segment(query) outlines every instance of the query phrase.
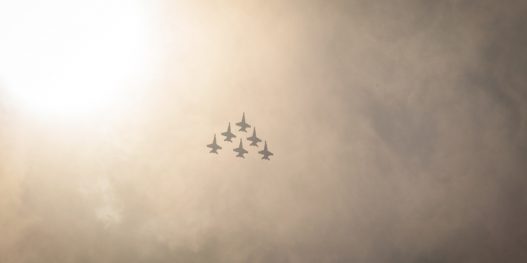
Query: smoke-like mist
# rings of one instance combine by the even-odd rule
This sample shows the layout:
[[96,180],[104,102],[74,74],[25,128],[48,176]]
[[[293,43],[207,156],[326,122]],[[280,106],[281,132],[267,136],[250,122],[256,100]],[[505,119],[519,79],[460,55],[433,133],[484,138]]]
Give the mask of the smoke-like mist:
[[[527,4],[521,1],[375,1],[167,1],[159,4],[156,14],[148,18],[156,52],[155,69],[145,67],[148,83],[132,84],[144,86],[140,95],[121,92],[120,96],[134,96],[130,105],[96,117],[72,121],[36,118],[15,106],[0,75],[0,262],[430,262],[527,262],[527,95],[525,70],[527,66]],[[258,135],[267,141],[275,154],[269,162],[261,161],[252,147],[245,161],[234,157],[232,145],[220,139],[229,122],[237,122],[245,110],[248,122],[258,128]],[[215,132],[223,149],[218,156],[209,153],[206,147]]]

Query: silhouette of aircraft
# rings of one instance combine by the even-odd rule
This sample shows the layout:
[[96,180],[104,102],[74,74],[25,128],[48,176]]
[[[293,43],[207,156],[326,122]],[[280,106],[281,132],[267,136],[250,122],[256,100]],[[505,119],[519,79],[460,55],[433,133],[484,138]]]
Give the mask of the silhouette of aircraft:
[[249,152],[243,148],[242,140],[240,137],[240,142],[239,147],[234,149],[233,151],[239,153],[236,156],[236,157],[245,158],[244,155],[245,154]]
[[214,153],[218,154],[217,150],[221,150],[223,148],[217,144],[216,141],[216,136],[214,133],[214,138],[212,143],[207,145],[208,148],[212,148],[211,149],[210,153]]
[[252,136],[247,138],[248,141],[251,141],[251,146],[258,146],[258,143],[261,142],[261,138],[260,140],[256,135],[256,129],[254,126],[253,131],[253,132]]
[[265,140],[264,150],[260,151],[259,150],[259,154],[262,154],[263,155],[262,159],[269,160],[269,156],[273,156],[274,154],[268,150],[267,142]]
[[247,132],[246,129],[251,127],[247,122],[246,124],[245,117],[245,113],[243,113],[241,122],[236,123],[237,126],[241,126],[240,127],[239,131]]
[[226,137],[225,138],[224,141],[227,141],[232,142],[232,138],[236,138],[236,134],[235,136],[231,131],[231,127],[230,122],[229,122],[227,131],[220,134]]

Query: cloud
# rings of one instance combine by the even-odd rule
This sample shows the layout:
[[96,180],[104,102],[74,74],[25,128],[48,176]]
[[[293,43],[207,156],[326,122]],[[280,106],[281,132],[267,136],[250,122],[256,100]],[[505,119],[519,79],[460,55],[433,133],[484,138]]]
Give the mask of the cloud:
[[[310,1],[304,2],[260,1],[209,3],[190,1],[166,2],[150,24],[157,33],[158,49],[164,52],[143,97],[120,116],[67,124],[56,121],[38,121],[13,109],[9,97],[0,97],[0,167],[0,230],[0,262],[461,262],[523,262],[527,257],[524,248],[527,235],[525,157],[527,153],[525,67],[525,5],[520,1],[495,2],[494,1]],[[237,122],[243,111],[276,156],[269,162],[262,162],[251,151],[245,160],[236,159],[229,143],[218,140],[223,149],[219,155],[210,155],[205,147],[214,133],[223,132],[228,122]]]

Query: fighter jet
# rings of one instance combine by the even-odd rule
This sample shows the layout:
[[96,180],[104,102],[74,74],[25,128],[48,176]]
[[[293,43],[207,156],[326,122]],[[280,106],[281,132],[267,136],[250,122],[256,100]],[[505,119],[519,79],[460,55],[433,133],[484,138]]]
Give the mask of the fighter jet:
[[275,155],[272,152],[268,151],[267,143],[265,140],[264,150],[260,151],[258,151],[260,152],[258,153],[263,155],[262,159],[269,160],[269,156]]
[[212,148],[211,149],[210,153],[214,153],[218,154],[217,150],[221,150],[223,148],[217,144],[216,141],[216,135],[214,135],[214,138],[212,143],[207,145],[208,148]]
[[227,131],[223,133],[220,134],[226,137],[225,138],[224,141],[227,141],[232,142],[232,138],[236,138],[236,134],[235,136],[231,131],[231,127],[230,122],[229,122]]
[[234,149],[233,151],[239,153],[236,156],[236,157],[245,158],[244,155],[245,154],[249,152],[243,148],[242,140],[240,137],[240,142],[239,147]]
[[254,126],[253,131],[253,132],[252,136],[247,138],[248,141],[251,141],[251,146],[255,146],[258,147],[258,143],[261,142],[261,138],[260,140],[256,135],[256,130]]
[[240,127],[239,131],[247,132],[246,129],[251,127],[247,122],[246,124],[245,118],[245,114],[244,112],[242,118],[241,122],[236,123],[237,126],[241,126]]

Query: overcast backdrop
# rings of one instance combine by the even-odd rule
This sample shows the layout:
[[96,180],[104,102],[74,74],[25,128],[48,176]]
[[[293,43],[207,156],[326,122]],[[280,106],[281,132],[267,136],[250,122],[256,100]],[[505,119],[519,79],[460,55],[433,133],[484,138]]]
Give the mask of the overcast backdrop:
[[[527,262],[527,4],[523,1],[430,1],[314,1],[124,1],[112,9],[101,4],[85,18],[75,15],[81,8],[55,0],[39,6],[29,0],[25,6],[10,11],[8,3],[0,3],[1,12],[12,14],[13,22],[2,21],[0,43],[1,54],[17,57],[33,50],[37,57],[50,49],[38,47],[45,42],[50,47],[65,45],[59,38],[77,32],[81,37],[102,12],[119,20],[132,2],[142,14],[141,27],[129,30],[147,40],[144,62],[133,71],[121,72],[115,101],[96,114],[66,114],[77,102],[54,111],[32,110],[13,96],[20,88],[11,80],[7,63],[0,72],[0,262],[387,262]],[[239,121],[243,112],[275,154],[270,161],[261,161],[256,148],[246,145],[249,153],[245,159],[235,158],[232,145],[219,136],[229,124]],[[78,74],[93,82],[108,85],[96,66]],[[98,62],[107,74],[106,59],[133,42],[125,42],[113,47]],[[114,35],[99,35],[100,27],[89,33],[89,38],[110,45]],[[215,133],[222,148],[218,155],[209,154],[206,147]],[[30,30],[56,17],[60,18],[45,29],[53,33],[33,36],[37,30]],[[40,69],[24,72],[23,79],[33,80]],[[76,59],[67,54],[61,60],[66,69]],[[69,83],[75,92],[89,92],[74,88],[86,80],[74,79],[79,83]],[[50,10],[59,14],[73,14],[67,20],[52,14]],[[65,27],[72,23],[83,24],[72,31]],[[24,61],[24,68],[33,65],[33,56]],[[40,14],[38,20],[15,19]],[[13,32],[30,42],[18,43]],[[76,52],[89,52],[90,46]],[[12,51],[19,44],[25,48]]]

